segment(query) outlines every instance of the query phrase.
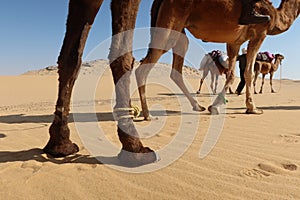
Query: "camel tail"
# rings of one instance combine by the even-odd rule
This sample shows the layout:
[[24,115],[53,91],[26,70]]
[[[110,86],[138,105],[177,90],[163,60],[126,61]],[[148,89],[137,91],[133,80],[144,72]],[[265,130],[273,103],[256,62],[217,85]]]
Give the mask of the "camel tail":
[[155,27],[158,16],[159,10],[161,5],[163,1],[164,0],[154,0],[153,5],[152,3],[151,14],[151,27]]

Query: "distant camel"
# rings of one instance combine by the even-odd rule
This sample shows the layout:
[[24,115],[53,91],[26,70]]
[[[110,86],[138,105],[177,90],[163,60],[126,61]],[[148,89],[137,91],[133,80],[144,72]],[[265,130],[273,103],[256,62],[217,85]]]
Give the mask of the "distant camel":
[[[217,60],[213,60],[209,54],[205,54],[200,64],[200,69],[198,69],[203,71],[202,77],[200,80],[200,85],[198,91],[195,93],[200,94],[201,92],[202,85],[209,72],[210,72],[211,78],[211,85],[210,83],[211,91],[215,94],[217,93],[217,89],[219,76],[225,74],[227,79],[227,77],[228,69],[221,65]],[[230,86],[229,88],[229,92],[232,93],[233,93]]]
[[262,83],[259,94],[260,93],[262,95],[265,76],[265,75],[269,73],[270,75],[270,80],[271,92],[275,94],[275,90],[273,89],[272,80],[274,73],[275,72],[278,70],[279,66],[284,58],[284,56],[279,54],[275,54],[275,59],[274,63],[269,62],[265,61],[256,61],[254,66],[254,70],[255,76],[253,81],[254,93],[257,94],[255,86],[256,86],[256,81],[259,74],[262,73]]
[[242,0],[178,0],[174,1],[166,0],[154,0],[151,15],[151,25],[160,28],[151,31],[151,40],[147,55],[136,71],[136,75],[140,96],[144,119],[150,119],[149,111],[146,99],[145,90],[146,80],[150,71],[164,53],[171,49],[173,50],[173,61],[171,77],[187,97],[194,108],[199,108],[200,112],[203,109],[191,95],[185,86],[182,75],[182,70],[185,54],[188,48],[188,39],[185,32],[185,28],[194,36],[205,41],[212,42],[227,43],[227,48],[226,52],[229,57],[229,74],[223,89],[214,102],[208,109],[212,114],[219,114],[219,108],[224,102],[226,92],[233,83],[235,76],[235,64],[240,47],[244,42],[249,41],[247,48],[247,63],[245,71],[246,89],[246,114],[261,114],[264,112],[256,108],[251,92],[254,64],[256,55],[266,36],[279,34],[287,31],[298,16],[300,11],[300,0],[282,0],[279,8],[275,9],[269,1],[263,0],[256,3],[257,11],[262,14],[269,15],[271,20],[263,24],[240,25],[238,23],[241,12],[242,4]]

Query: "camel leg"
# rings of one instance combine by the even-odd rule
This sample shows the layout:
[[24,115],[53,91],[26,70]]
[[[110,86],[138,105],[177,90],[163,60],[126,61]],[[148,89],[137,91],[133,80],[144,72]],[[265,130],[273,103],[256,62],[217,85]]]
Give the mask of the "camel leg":
[[112,20],[113,36],[110,50],[109,59],[115,85],[116,98],[115,113],[118,118],[118,133],[119,139],[122,144],[122,149],[118,156],[121,163],[130,166],[136,166],[151,163],[159,160],[154,151],[147,147],[144,147],[141,141],[140,141],[138,133],[129,114],[129,111],[125,111],[130,107],[130,76],[134,63],[134,59],[132,55],[132,47],[133,33],[140,0],[112,0],[111,6],[112,12]]
[[272,71],[270,74],[270,81],[271,93],[275,93],[275,90],[273,88],[273,77],[274,73]]
[[250,40],[248,45],[247,60],[247,64],[245,70],[246,91],[246,106],[247,108],[246,113],[249,114],[261,114],[264,112],[261,110],[257,109],[253,100],[251,92],[251,88],[253,76],[253,71],[256,55],[263,41],[266,36],[263,32],[262,35],[257,35],[256,39],[254,39]]
[[235,65],[240,45],[227,44],[227,51],[229,58],[229,63],[228,76],[226,79],[225,85],[224,86],[221,92],[217,97],[213,103],[208,109],[211,114],[219,114],[219,110],[218,112],[220,106],[226,103],[226,93],[229,88],[233,83],[235,76]]
[[171,78],[181,90],[185,95],[188,99],[194,111],[200,111],[200,112],[205,110],[205,108],[199,105],[197,101],[192,97],[185,84],[182,75],[182,69],[184,61],[184,57],[188,48],[188,39],[186,36],[184,31],[183,31],[181,36],[174,47],[173,48],[173,59],[171,75],[170,76]]
[[216,94],[217,92],[218,82],[219,76],[217,73],[215,76],[215,81],[214,79],[215,83],[215,86],[213,92],[213,94]]
[[[229,91],[230,94],[234,94],[233,89],[232,91],[231,85],[228,87]],[[227,81],[228,76],[228,72],[225,73],[226,79]]]
[[147,55],[143,60],[140,66],[136,69],[135,73],[138,86],[139,94],[141,103],[142,111],[144,118],[144,120],[151,120],[146,98],[146,81],[149,74],[151,70],[154,66],[155,64],[164,52],[163,50],[155,49],[150,49]]
[[209,68],[204,68],[202,78],[200,79],[200,83],[199,90],[198,88],[197,94],[200,94],[201,92],[202,85],[204,81],[208,74],[209,70]]
[[89,31],[93,23],[95,17],[102,3],[102,0],[70,0],[69,7],[69,12],[67,21],[66,32],[62,48],[58,59],[59,77],[59,91],[57,100],[54,120],[49,130],[50,138],[47,144],[43,149],[45,153],[58,157],[64,156],[78,152],[79,150],[78,146],[69,140],[70,132],[68,125],[69,111],[71,95],[73,86],[78,74],[81,63],[82,54]]
[[256,89],[256,83],[259,73],[259,71],[255,71],[255,74],[253,82],[254,94],[257,94]]
[[[185,20],[188,16],[189,10],[192,5],[192,1],[174,1],[173,4],[180,4],[177,6],[173,6],[172,9],[169,9],[169,5],[164,1],[163,1],[160,7],[162,11],[163,10],[168,9],[169,11],[168,13],[160,13],[154,24],[154,19],[153,15],[151,25],[157,27],[161,28],[153,28],[151,31],[151,40],[148,52],[146,56],[143,60],[141,64],[135,72],[136,74],[137,83],[139,88],[139,92],[143,114],[145,120],[150,120],[150,116],[149,111],[146,100],[146,91],[145,86],[147,77],[154,65],[163,54],[175,46],[180,37],[182,37],[182,32],[184,25]],[[181,18],[180,23],[174,23],[173,19],[177,18]],[[168,14],[165,18],[164,14]]]
[[259,93],[262,94],[263,92],[263,87],[265,79],[265,74],[263,74],[262,77],[262,81],[260,91]]

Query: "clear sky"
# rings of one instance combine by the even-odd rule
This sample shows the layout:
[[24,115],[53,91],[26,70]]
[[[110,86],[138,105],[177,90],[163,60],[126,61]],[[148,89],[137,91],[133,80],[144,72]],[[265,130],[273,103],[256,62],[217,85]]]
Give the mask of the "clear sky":
[[[68,0],[6,0],[1,1],[0,12],[0,75],[16,75],[30,70],[43,68],[50,65],[55,65],[62,43],[65,31],[65,25],[67,14],[68,4]],[[300,41],[299,37],[300,31],[300,21],[298,18],[289,31],[277,36],[268,36],[260,50],[283,54],[286,58],[283,62],[283,78],[300,79],[299,53],[300,45]],[[106,39],[111,35],[111,21],[109,5],[111,0],[104,0],[104,2],[94,24],[87,42],[84,56],[97,45]],[[137,27],[148,27],[150,23],[149,16],[152,0],[142,0],[139,14],[137,22]],[[225,44],[204,43],[199,40],[196,41],[207,51],[215,49],[225,50]],[[274,6],[278,7],[280,0],[272,0]],[[279,71],[275,77],[279,78]]]

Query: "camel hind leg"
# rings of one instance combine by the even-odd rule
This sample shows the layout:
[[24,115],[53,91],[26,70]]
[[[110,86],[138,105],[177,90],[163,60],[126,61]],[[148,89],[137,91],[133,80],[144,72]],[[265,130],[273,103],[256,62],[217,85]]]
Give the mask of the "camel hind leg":
[[72,90],[81,65],[82,54],[89,31],[93,23],[95,17],[102,3],[102,0],[70,0],[69,5],[69,12],[67,22],[66,32],[62,48],[58,59],[59,77],[59,92],[56,107],[54,120],[49,130],[50,138],[47,144],[44,148],[44,152],[53,156],[58,157],[64,156],[78,152],[79,150],[78,146],[69,139],[70,135],[70,131],[68,127],[69,109]]
[[[150,116],[145,94],[146,90],[145,86],[147,77],[154,65],[159,59],[163,54],[172,48],[176,45],[177,41],[180,37],[184,26],[185,20],[188,16],[188,11],[192,5],[192,2],[188,1],[189,2],[174,1],[173,4],[179,4],[178,6],[174,6],[170,7],[164,0],[160,5],[152,8],[152,15],[156,13],[156,17],[152,16],[151,19],[156,21],[150,23],[157,28],[151,28],[151,41],[149,47],[148,52],[146,56],[143,60],[140,66],[135,71],[139,92],[143,114],[145,120],[150,120]],[[180,23],[175,23],[174,19],[178,18],[183,19],[178,22]],[[168,10],[168,12],[163,12],[163,10]],[[167,13],[167,17],[163,16]],[[156,3],[152,5],[157,5]]]
[[188,99],[194,111],[204,111],[205,109],[204,107],[200,106],[196,100],[192,97],[185,84],[183,78],[182,73],[182,69],[184,61],[184,57],[186,53],[188,46],[188,39],[186,36],[184,31],[181,33],[183,33],[178,40],[176,44],[173,48],[173,59],[171,75],[170,76],[171,78],[181,90],[185,95]]

